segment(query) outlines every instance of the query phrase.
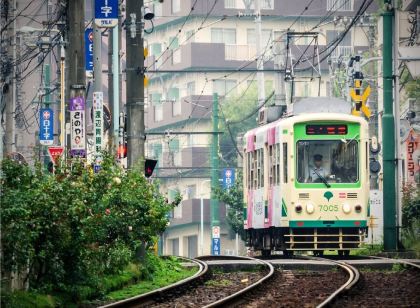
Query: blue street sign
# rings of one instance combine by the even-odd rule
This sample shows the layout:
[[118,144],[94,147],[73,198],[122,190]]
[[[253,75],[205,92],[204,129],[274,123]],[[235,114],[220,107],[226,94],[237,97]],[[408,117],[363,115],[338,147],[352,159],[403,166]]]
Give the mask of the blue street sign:
[[118,23],[118,4],[119,0],[95,0],[95,24],[99,27],[115,27]]
[[41,108],[40,111],[40,144],[43,145],[52,145],[54,140],[53,129],[54,118],[53,111],[51,108]]
[[86,71],[93,71],[93,29],[91,28],[87,28],[85,31],[84,40],[85,38],[85,67]]
[[101,166],[96,164],[94,166],[94,173],[98,173],[101,169]]
[[222,254],[220,252],[220,238],[213,238],[212,241],[212,255],[218,255]]
[[228,168],[223,170],[223,188],[225,189],[229,189],[234,185],[235,179],[235,170],[231,168]]

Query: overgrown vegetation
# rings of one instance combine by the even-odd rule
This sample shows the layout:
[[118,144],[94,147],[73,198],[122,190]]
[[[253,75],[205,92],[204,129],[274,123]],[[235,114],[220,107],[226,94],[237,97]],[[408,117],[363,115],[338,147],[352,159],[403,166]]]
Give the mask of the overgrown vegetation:
[[148,182],[138,168],[126,172],[117,165],[112,155],[105,153],[100,171],[96,174],[81,161],[76,160],[70,161],[57,168],[54,175],[47,173],[38,164],[34,168],[6,159],[1,162],[1,183],[2,189],[1,200],[1,234],[2,250],[1,269],[3,274],[2,289],[10,284],[10,274],[19,274],[21,283],[30,290],[42,293],[64,293],[74,302],[100,296],[145,273],[152,272],[147,270],[147,261],[129,268],[129,263],[138,262],[147,248],[153,245],[168,223],[167,213],[171,210],[174,204],[168,204],[155,185]]
[[403,244],[405,248],[414,250],[420,255],[420,197],[417,186],[412,185],[408,185],[403,188],[402,209],[402,238]]

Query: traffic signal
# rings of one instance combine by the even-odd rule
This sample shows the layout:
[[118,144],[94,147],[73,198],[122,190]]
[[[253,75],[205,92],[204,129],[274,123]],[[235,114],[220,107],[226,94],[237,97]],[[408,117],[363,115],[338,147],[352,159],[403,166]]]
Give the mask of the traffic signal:
[[157,160],[150,159],[146,159],[145,162],[145,177],[148,178],[152,176],[154,169],[157,163]]

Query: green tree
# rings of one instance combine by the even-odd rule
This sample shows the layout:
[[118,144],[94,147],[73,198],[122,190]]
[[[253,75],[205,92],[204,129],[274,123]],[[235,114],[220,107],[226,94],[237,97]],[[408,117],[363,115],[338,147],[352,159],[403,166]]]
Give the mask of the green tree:
[[239,234],[244,241],[245,235],[243,224],[244,218],[243,214],[244,210],[244,202],[242,172],[237,172],[237,173],[234,185],[230,189],[226,189],[218,188],[216,192],[217,199],[223,202],[227,205],[227,221],[229,225],[234,232]]
[[1,272],[26,272],[29,266],[29,272],[26,278],[30,287],[40,290],[59,290],[67,292],[76,298],[81,298],[84,288],[88,287],[99,292],[102,288],[99,281],[104,275],[117,273],[125,268],[129,262],[136,261],[136,253],[141,245],[152,246],[155,240],[165,229],[168,222],[167,214],[174,206],[168,204],[159,192],[157,187],[146,179],[138,167],[126,172],[116,164],[113,155],[104,153],[100,171],[96,174],[80,160],[73,160],[63,163],[63,167],[57,167],[54,175],[45,172],[39,164],[32,168],[7,159],[1,162],[2,177],[1,212],[2,221],[1,228],[2,250]]

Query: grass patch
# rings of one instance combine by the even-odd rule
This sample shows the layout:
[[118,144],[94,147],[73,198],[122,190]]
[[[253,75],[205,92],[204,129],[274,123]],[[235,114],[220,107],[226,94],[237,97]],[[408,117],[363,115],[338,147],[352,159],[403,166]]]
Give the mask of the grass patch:
[[151,291],[155,289],[163,287],[194,275],[197,271],[197,267],[189,268],[185,268],[180,265],[178,260],[171,258],[169,258],[164,260],[160,259],[154,261],[157,262],[156,270],[151,276],[141,280],[136,283],[121,289],[110,292],[104,296],[106,300],[116,301],[124,299]]
[[383,251],[383,245],[379,245],[377,244],[373,245],[369,244],[363,244],[361,248],[359,249],[351,250],[351,253],[349,254],[356,256],[373,256],[377,255]]
[[231,281],[224,279],[220,280],[209,280],[205,282],[205,285],[208,286],[229,286],[233,283]]
[[54,297],[50,295],[46,295],[40,294],[33,292],[17,291],[11,292],[7,292],[2,290],[1,295],[1,307],[6,307],[32,308],[33,307],[52,308],[56,307],[58,303]]

